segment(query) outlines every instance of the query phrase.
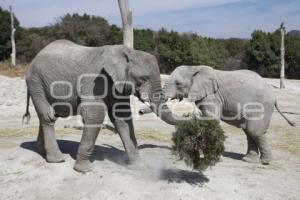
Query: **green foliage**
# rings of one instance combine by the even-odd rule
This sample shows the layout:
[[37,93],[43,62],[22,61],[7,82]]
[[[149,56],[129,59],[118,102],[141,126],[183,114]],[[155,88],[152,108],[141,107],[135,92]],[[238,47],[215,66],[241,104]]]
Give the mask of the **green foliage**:
[[101,46],[107,44],[106,39],[110,33],[110,28],[108,22],[104,18],[100,17],[92,16],[85,14],[84,15],[74,14],[72,15],[68,14],[61,18],[61,19],[54,27],[54,34],[56,38],[67,39],[75,42],[82,45],[91,46]]
[[225,61],[227,56],[227,52],[225,46],[223,42],[214,39],[206,38],[201,37],[196,34],[180,34],[173,31],[169,32],[165,29],[161,29],[157,34],[158,36],[157,41],[158,54],[161,70],[161,72],[165,73],[169,73],[173,71],[177,66],[182,65],[209,65],[217,68],[222,65]]
[[21,35],[21,39],[17,40],[17,52],[18,60],[24,63],[26,63],[31,62],[31,61],[38,52],[48,44],[56,39],[55,37],[48,37],[48,31],[51,32],[45,28],[41,30],[42,29],[36,28],[30,28],[28,29],[23,29]]
[[163,73],[168,73],[174,70],[177,66],[185,64],[188,52],[188,45],[189,47],[188,39],[186,35],[180,35],[176,32],[173,31],[169,32],[165,29],[161,29],[157,34],[157,51],[162,74]]
[[[233,70],[245,68],[255,71],[266,77],[279,77],[280,67],[280,32],[268,33],[261,31],[253,31],[251,40],[246,40],[233,38],[227,39],[215,39],[202,37],[194,33],[187,33],[181,34],[175,31],[169,31],[163,28],[156,32],[149,29],[134,29],[134,45],[135,49],[145,51],[155,55],[159,63],[161,73],[171,73],[178,65],[208,65],[218,69],[227,70]],[[114,25],[110,26],[104,18],[85,14],[81,15],[77,14],[66,14],[55,23],[44,27],[36,28],[24,28],[19,26],[18,19],[15,18],[17,59],[24,63],[29,63],[39,51],[52,41],[59,39],[66,39],[82,45],[91,46],[96,46],[122,44],[123,36],[122,29]],[[286,38],[286,77],[300,79],[300,55],[299,51],[300,45],[299,38],[293,34],[288,34]],[[10,15],[8,11],[4,10],[0,6],[0,62],[10,58],[11,48],[10,36],[11,32],[10,27]]]
[[278,77],[280,73],[280,50],[278,53],[278,47],[277,42],[280,46],[280,35],[278,39],[278,33],[275,35],[261,31],[254,31],[252,34],[252,38],[251,38],[249,47],[247,52],[249,57],[249,59],[248,68],[252,70],[256,71],[263,76],[268,77]]
[[122,29],[121,29],[115,25],[111,25],[110,29],[110,33],[107,38],[108,43],[112,45],[122,44],[123,40],[123,38]]
[[[11,22],[10,15],[9,11],[5,10],[0,7],[0,29],[1,27],[0,36],[0,61],[3,60],[7,59],[10,57],[11,49]],[[19,23],[18,19],[15,16],[14,20],[14,24],[16,31],[15,35],[15,39],[18,39],[20,30]]]
[[243,55],[247,49],[248,45],[249,45],[249,41],[244,39],[234,38],[230,38],[226,40],[219,40],[223,42],[228,53],[228,56],[232,58],[240,57],[242,53]]
[[86,14],[82,15],[76,14],[67,14],[59,20],[56,24],[40,28],[36,28],[22,29],[22,34],[19,40],[17,40],[17,45],[18,59],[24,62],[30,62],[37,53],[48,44],[53,41],[59,39],[65,39],[70,40],[76,43],[87,46],[100,46],[110,43],[106,40],[110,34],[110,27],[108,23],[104,18],[100,17],[91,16]]
[[224,143],[225,139],[224,132],[216,120],[206,120],[200,119],[195,116],[193,116],[192,120],[187,122],[182,125],[178,126],[176,130],[173,134],[173,138],[172,139],[174,143],[173,147],[173,151],[175,155],[184,160],[187,165],[190,166],[199,171],[202,171],[209,167],[215,165],[219,161],[220,157],[225,150]]
[[[265,77],[274,77],[278,78],[280,74],[280,69],[281,67],[280,58],[281,35],[279,30],[272,33],[268,33],[261,31],[255,31],[252,33],[252,37],[250,41],[249,47],[247,51],[248,63],[248,68],[257,72],[261,75]],[[287,35],[285,38],[285,45],[286,53],[285,57],[286,61],[286,76],[289,78],[293,78],[300,79],[300,48],[299,37],[295,37]]]
[[186,63],[190,65],[206,65],[211,66],[217,68],[219,68],[224,61],[225,63],[225,60],[227,56],[227,52],[223,43],[220,41],[212,39],[199,37],[198,35],[194,34],[190,36],[189,43],[187,62]]
[[134,32],[134,47],[135,49],[145,51],[154,54],[155,52],[155,44],[154,33],[152,30],[148,29],[135,29]]
[[287,48],[286,49],[286,64],[287,62],[286,69],[286,73],[288,78],[291,78],[300,79],[300,37],[287,36],[286,43]]
[[248,62],[247,58],[246,51],[248,48],[249,44],[249,40],[236,38],[231,38],[227,39],[223,39],[219,40],[218,41],[225,46],[225,57],[223,62],[218,66],[220,66],[219,68],[223,70],[238,70],[243,68],[247,68],[247,64]]

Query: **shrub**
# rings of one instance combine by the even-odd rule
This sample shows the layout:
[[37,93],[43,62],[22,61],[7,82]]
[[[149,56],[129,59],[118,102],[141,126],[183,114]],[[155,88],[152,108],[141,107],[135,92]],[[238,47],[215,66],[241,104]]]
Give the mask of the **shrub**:
[[177,127],[176,131],[173,133],[173,137],[172,139],[174,143],[173,148],[173,153],[181,160],[183,159],[187,165],[198,171],[202,171],[206,169],[210,166],[214,166],[220,159],[220,157],[224,151],[225,147],[224,146],[225,137],[224,132],[216,120],[206,120],[200,119],[195,116],[193,116],[191,121],[189,121]]
[[24,76],[26,72],[28,66],[27,65],[19,64],[18,64],[14,67],[12,67],[10,63],[7,61],[3,62],[0,62],[0,75],[3,75],[11,77],[17,77]]

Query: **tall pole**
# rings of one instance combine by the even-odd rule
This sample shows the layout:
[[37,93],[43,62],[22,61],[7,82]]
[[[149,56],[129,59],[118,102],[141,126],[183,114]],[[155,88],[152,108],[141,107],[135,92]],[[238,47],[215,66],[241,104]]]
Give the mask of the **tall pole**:
[[15,32],[16,30],[14,26],[14,17],[13,13],[12,6],[9,6],[11,21],[11,43],[12,49],[11,58],[11,62],[12,66],[16,67],[15,66],[16,64],[16,54],[15,39]]
[[118,0],[120,11],[122,19],[123,29],[123,44],[128,47],[130,48],[134,48],[134,36],[132,20],[132,12],[130,9],[129,5],[128,0]]
[[285,87],[284,81],[285,75],[285,30],[284,23],[281,23],[280,29],[281,35],[281,64],[280,81],[280,89],[286,88]]

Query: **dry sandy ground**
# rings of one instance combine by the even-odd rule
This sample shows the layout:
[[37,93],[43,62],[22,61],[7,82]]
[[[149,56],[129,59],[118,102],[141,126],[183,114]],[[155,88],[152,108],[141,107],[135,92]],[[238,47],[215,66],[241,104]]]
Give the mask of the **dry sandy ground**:
[[[36,124],[37,120],[34,115],[29,126],[22,126],[21,119],[25,109],[25,99],[26,89],[24,81],[20,78],[8,78],[0,75],[0,199],[128,199],[132,200],[137,199],[223,199],[300,199],[300,135],[299,126],[295,128],[291,127],[281,118],[277,112],[274,113],[271,126],[267,135],[271,143],[275,159],[271,165],[267,166],[246,163],[240,160],[246,150],[246,139],[241,130],[222,124],[227,136],[225,144],[226,150],[222,159],[217,165],[201,173],[194,172],[181,161],[177,161],[172,155],[170,148],[172,144],[170,140],[174,128],[155,118],[152,114],[142,117],[135,115],[134,121],[140,149],[141,165],[138,169],[131,169],[124,162],[124,151],[119,136],[107,130],[102,130],[98,138],[93,160],[94,171],[86,174],[81,174],[72,170],[74,159],[82,132],[69,128],[62,128],[67,124],[76,124],[76,119],[60,120],[57,126],[58,132],[57,136],[61,150],[65,153],[66,163],[50,164],[35,152]],[[282,111],[298,113],[298,115],[286,115],[300,126],[300,81],[286,81],[287,89],[281,90],[274,88]],[[266,79],[271,84],[278,87],[279,81],[275,79]],[[134,114],[141,105],[134,100]],[[31,106],[32,114],[35,112]]]

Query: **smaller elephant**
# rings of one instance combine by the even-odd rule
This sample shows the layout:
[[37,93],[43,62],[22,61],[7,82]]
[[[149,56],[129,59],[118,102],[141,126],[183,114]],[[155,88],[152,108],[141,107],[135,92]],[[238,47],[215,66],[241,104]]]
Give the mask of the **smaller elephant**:
[[188,98],[190,102],[194,102],[204,115],[211,117],[219,121],[221,120],[229,124],[243,129],[247,137],[248,145],[247,153],[243,158],[244,161],[251,162],[258,162],[259,152],[262,164],[269,164],[272,158],[270,147],[266,139],[265,134],[269,126],[274,107],[275,106],[278,111],[287,121],[290,125],[294,126],[294,123],[288,120],[282,113],[277,106],[276,99],[271,87],[257,73],[247,70],[226,71],[216,70],[207,66],[180,66],[175,69],[170,76],[168,81],[164,89],[165,95],[167,99],[176,99]]

